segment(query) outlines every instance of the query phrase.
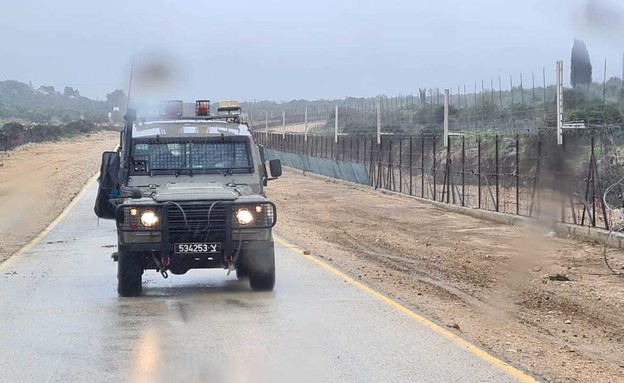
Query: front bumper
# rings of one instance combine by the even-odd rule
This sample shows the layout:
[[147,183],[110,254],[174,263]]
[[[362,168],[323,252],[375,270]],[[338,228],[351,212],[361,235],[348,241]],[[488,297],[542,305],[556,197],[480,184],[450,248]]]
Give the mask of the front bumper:
[[[166,202],[149,208],[159,209],[160,219],[158,230],[138,229],[128,229],[124,223],[124,210],[133,206],[122,205],[117,208],[117,223],[119,251],[123,253],[144,253],[148,260],[152,258],[163,259],[191,258],[208,263],[200,267],[219,267],[225,260],[243,252],[273,248],[273,244],[271,231],[276,222],[275,206],[271,203],[264,200],[263,204],[271,204],[273,208],[273,223],[264,227],[239,227],[234,224],[233,216],[235,209],[242,205],[234,202],[212,201],[199,201],[183,205]],[[217,253],[188,253],[180,254],[174,252],[175,243],[221,243],[221,250]],[[204,218],[205,211],[212,205],[218,206],[218,209],[209,208],[213,217]],[[180,222],[179,209],[187,210],[184,215],[184,223]]]

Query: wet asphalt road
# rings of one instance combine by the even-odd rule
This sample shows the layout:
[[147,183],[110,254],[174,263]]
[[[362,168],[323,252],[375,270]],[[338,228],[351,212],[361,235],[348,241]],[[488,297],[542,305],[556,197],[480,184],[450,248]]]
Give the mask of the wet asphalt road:
[[0,382],[391,382],[507,382],[516,380],[504,371],[469,352],[459,345],[348,283],[297,253],[277,245],[277,284],[274,293],[255,293],[222,270],[197,270],[165,280],[153,271],[147,271],[144,277],[144,295],[138,298],[119,298],[116,293],[116,264],[109,258],[116,241],[114,224],[107,220],[98,222],[92,211],[96,188],[92,187],[61,222],[31,250],[0,266]]

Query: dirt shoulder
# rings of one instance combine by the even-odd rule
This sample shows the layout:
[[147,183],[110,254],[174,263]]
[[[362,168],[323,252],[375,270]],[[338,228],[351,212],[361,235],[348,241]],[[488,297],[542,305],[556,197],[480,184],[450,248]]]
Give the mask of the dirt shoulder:
[[[279,214],[278,233],[302,246],[363,282],[446,326],[453,328],[467,338],[520,367],[554,382],[624,382],[624,279],[610,274],[603,263],[601,246],[564,239],[550,239],[532,230],[501,225],[450,212],[406,197],[385,194],[371,189],[286,171],[283,177],[268,186],[269,197],[277,204]],[[622,253],[609,252],[615,265],[624,266]],[[572,281],[553,281],[548,276],[567,275]]]
[[102,151],[113,149],[118,140],[118,132],[98,132],[89,135],[79,136],[62,141],[23,145],[13,150],[0,153],[0,262],[8,258],[39,233],[58,216],[85,184],[99,169]]

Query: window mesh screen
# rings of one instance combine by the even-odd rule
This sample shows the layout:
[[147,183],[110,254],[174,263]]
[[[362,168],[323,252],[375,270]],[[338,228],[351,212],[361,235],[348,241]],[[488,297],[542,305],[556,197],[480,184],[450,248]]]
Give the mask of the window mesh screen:
[[133,160],[147,163],[145,171],[158,170],[192,170],[246,169],[252,167],[246,142],[209,142],[207,143],[141,143],[134,146]]
[[243,168],[251,166],[249,160],[247,153],[247,145],[243,142],[235,142],[231,143],[190,143],[190,166],[195,169],[228,168]]

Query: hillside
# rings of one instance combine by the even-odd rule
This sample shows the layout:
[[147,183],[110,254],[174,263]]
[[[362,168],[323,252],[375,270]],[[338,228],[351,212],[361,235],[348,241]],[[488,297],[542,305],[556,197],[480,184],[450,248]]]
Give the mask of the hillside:
[[[80,95],[79,91],[70,87],[65,87],[62,91],[50,86],[42,86],[36,89],[31,85],[13,80],[0,81],[0,122],[17,121],[28,123],[55,123],[68,122],[83,119],[98,123],[109,122],[108,112],[113,112],[113,107],[124,107],[126,102],[126,96],[122,90],[116,90],[108,94],[105,101],[96,101]],[[119,111],[110,116],[117,120],[121,117]]]

